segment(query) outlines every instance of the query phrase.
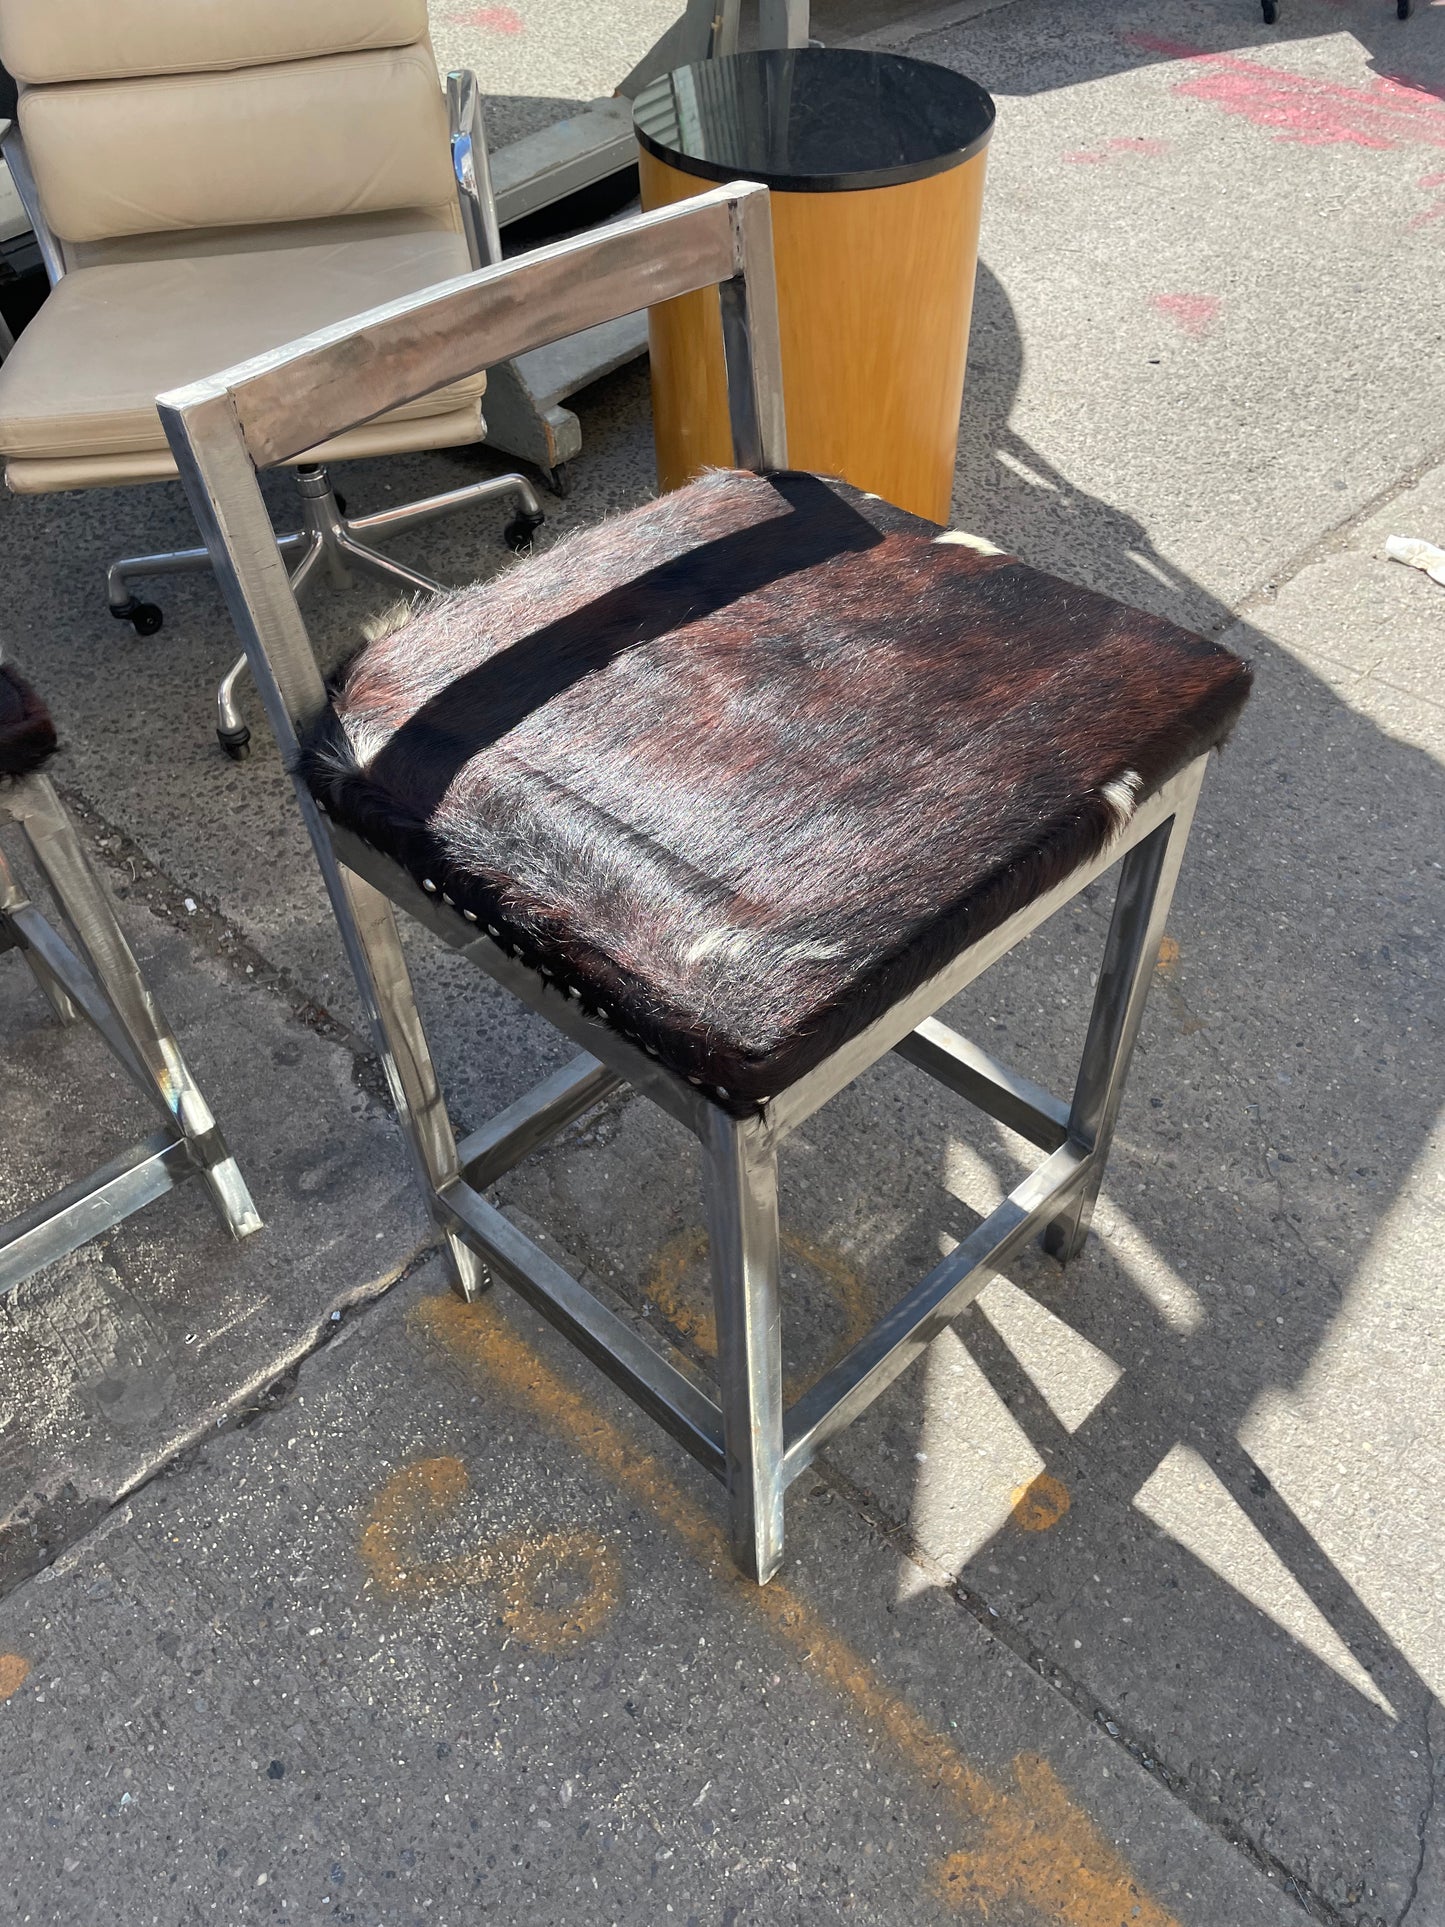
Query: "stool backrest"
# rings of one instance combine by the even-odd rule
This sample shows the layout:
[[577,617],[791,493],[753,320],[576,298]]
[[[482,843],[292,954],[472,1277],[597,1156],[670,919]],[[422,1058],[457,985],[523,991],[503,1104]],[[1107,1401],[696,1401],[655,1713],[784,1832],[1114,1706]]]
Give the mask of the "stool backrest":
[[428,39],[426,0],[32,0],[0,0],[0,61],[21,85],[17,117],[45,221],[69,254],[129,237],[427,209],[454,227],[457,219],[445,100]]
[[769,194],[760,184],[739,182],[402,298],[157,399],[159,413],[284,758],[293,759],[300,734],[325,705],[323,682],[258,486],[257,474],[376,416],[529,350],[677,296],[718,287],[735,462],[752,469],[783,469],[787,462]]

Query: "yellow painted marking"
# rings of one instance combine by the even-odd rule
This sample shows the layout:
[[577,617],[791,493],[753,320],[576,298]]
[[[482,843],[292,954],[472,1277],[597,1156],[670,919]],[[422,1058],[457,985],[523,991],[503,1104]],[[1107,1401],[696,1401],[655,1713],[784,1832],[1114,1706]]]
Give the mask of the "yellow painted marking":
[[1164,1909],[1136,1887],[1122,1859],[1104,1842],[1044,1759],[1020,1754],[1011,1765],[1017,1793],[1008,1810],[992,1816],[985,1851],[951,1854],[934,1872],[934,1888],[956,1908],[987,1917],[993,1907],[1024,1892],[1043,1919],[1069,1927],[1178,1927]]
[[597,1534],[575,1529],[499,1541],[493,1549],[492,1579],[504,1601],[503,1622],[529,1645],[545,1651],[558,1651],[591,1635],[614,1608],[620,1593],[620,1568],[616,1550]]
[[1049,1530],[1063,1518],[1071,1507],[1071,1497],[1064,1483],[1047,1472],[1040,1472],[1034,1479],[1016,1489],[1011,1495],[1013,1506],[1011,1517],[1013,1524],[1023,1531],[1035,1533]]
[[809,1670],[846,1700],[863,1724],[886,1739],[903,1762],[946,1804],[974,1845],[945,1859],[935,1874],[935,1887],[960,1907],[986,1913],[996,1899],[1027,1905],[1050,1927],[1180,1927],[1176,1919],[1138,1888],[1127,1865],[1076,1805],[1046,1763],[1022,1754],[1013,1763],[1011,1785],[999,1786],[962,1756],[950,1740],[887,1688],[877,1671],[781,1580],[760,1589],[738,1575],[712,1519],[681,1492],[654,1458],[554,1372],[487,1301],[469,1305],[447,1293],[422,1300],[409,1316],[414,1326],[487,1375],[488,1383],[517,1399],[587,1454],[601,1470],[637,1495],[736,1600],[756,1610],[792,1645]]
[[470,1482],[461,1460],[448,1456],[426,1459],[401,1468],[388,1479],[374,1499],[360,1542],[361,1554],[379,1588],[390,1596],[421,1597],[430,1589],[435,1566],[409,1564],[411,1543],[427,1523],[441,1520],[458,1506]]
[[28,1676],[30,1668],[28,1661],[19,1654],[0,1652],[0,1702],[7,1700],[17,1692]]
[[[715,1358],[717,1349],[715,1317],[706,1281],[690,1281],[690,1274],[707,1264],[708,1238],[703,1228],[691,1228],[668,1241],[655,1256],[647,1278],[646,1295],[672,1327],[706,1357]],[[797,1261],[812,1270],[824,1283],[844,1314],[844,1326],[819,1371],[826,1372],[872,1327],[873,1314],[862,1278],[841,1254],[784,1229],[781,1234],[782,1249]],[[786,1382],[785,1393],[790,1402],[806,1387],[794,1374]]]
[[645,1294],[677,1332],[707,1356],[715,1358],[717,1346],[715,1317],[712,1307],[684,1289],[687,1274],[705,1261],[708,1250],[707,1233],[699,1228],[691,1228],[670,1239],[656,1254],[647,1278]]
[[1205,1022],[1193,1013],[1178,984],[1181,957],[1180,946],[1173,937],[1165,936],[1161,941],[1156,961],[1156,967],[1162,993],[1181,1037],[1194,1035],[1206,1028]]
[[517,1535],[482,1544],[459,1556],[437,1559],[418,1558],[417,1547],[425,1530],[455,1512],[470,1486],[463,1462],[452,1456],[437,1456],[404,1466],[390,1476],[373,1499],[360,1539],[360,1553],[379,1589],[389,1597],[418,1601],[467,1586],[490,1585],[501,1594],[504,1625],[525,1643],[544,1651],[560,1651],[589,1636],[611,1611],[620,1594],[620,1570],[616,1551],[601,1536],[581,1530],[557,1530],[537,1536]]

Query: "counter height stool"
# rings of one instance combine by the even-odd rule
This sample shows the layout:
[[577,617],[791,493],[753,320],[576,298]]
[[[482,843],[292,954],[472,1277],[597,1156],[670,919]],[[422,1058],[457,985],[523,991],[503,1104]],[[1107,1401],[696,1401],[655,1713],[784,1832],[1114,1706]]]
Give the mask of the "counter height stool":
[[64,935],[29,901],[0,851],[0,951],[18,949],[62,1023],[83,1015],[93,1024],[122,1067],[160,1114],[160,1128],[135,1148],[0,1227],[0,1298],[42,1266],[78,1248],[191,1176],[202,1178],[221,1221],[237,1239],[262,1228],[248,1189],[122,932],[109,897],[43,767],[57,747],[53,721],[35,691],[0,660],[0,829],[13,824],[24,834],[66,925]]
[[[1033,1234],[1065,1260],[1083,1244],[1205,762],[1244,702],[1250,673],[1230,652],[785,462],[767,189],[738,183],[407,299],[160,400],[160,409],[286,755],[413,1155],[465,1298],[504,1276],[726,1483],[734,1556],[762,1582],[781,1560],[785,1487]],[[328,698],[255,483],[256,469],[474,368],[627,310],[718,285],[737,462],[472,588],[422,606],[362,649]],[[786,1135],[866,1067],[894,1048],[1040,1148],[1037,1169],[788,1412],[782,1404],[776,1158]],[[717,1399],[557,1265],[481,1195],[483,1186],[621,1084],[655,1101],[701,1139],[719,1345]],[[1120,883],[1077,1085],[1068,1104],[1049,1096],[934,1020],[939,1006],[1120,858]],[[585,1054],[461,1144],[454,1139],[406,974],[393,909],[404,909],[584,1047]]]

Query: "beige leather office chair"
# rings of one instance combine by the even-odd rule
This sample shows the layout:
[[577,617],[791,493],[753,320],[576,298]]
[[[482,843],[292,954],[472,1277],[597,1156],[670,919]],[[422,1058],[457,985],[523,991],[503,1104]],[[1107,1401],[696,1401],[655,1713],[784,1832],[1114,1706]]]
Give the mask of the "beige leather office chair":
[[[156,395],[373,306],[456,276],[499,256],[475,79],[454,73],[444,94],[429,43],[425,0],[226,0],[0,0],[0,61],[21,85],[17,117],[3,152],[34,225],[54,290],[0,367],[0,450],[10,488],[29,493],[158,481],[177,474],[153,403]],[[452,384],[292,459],[301,492],[302,526],[280,541],[297,588],[323,570],[341,587],[355,568],[411,589],[435,589],[432,580],[369,547],[365,538],[399,531],[499,495],[516,499],[506,540],[525,549],[543,514],[525,478],[504,476],[350,519],[330,483],[327,462],[475,443],[483,437],[481,376]],[[108,572],[110,610],[144,636],[161,627],[160,609],[133,596],[133,579],[210,567],[206,548],[119,560]],[[234,700],[240,660],[218,691],[218,737],[231,755],[245,755],[249,735]]]

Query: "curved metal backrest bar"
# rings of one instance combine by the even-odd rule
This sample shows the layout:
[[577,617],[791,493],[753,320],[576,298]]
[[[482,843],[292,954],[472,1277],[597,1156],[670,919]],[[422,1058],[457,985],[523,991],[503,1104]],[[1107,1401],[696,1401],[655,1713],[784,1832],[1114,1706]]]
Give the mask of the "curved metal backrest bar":
[[[349,428],[519,353],[685,293],[759,272],[763,255],[771,268],[771,241],[766,189],[742,182],[443,283],[368,311],[158,399],[162,418],[184,415],[193,403],[222,389],[230,393],[245,446],[257,468],[277,465]],[[765,351],[765,317],[754,285],[749,301],[754,360]]]
[[158,411],[281,750],[289,761],[301,730],[325,702],[322,680],[256,481],[257,469],[274,466],[376,416],[525,351],[674,297],[718,286],[735,461],[754,470],[787,466],[769,192],[755,183],[736,182],[665,209],[477,271],[394,301],[158,398]]

